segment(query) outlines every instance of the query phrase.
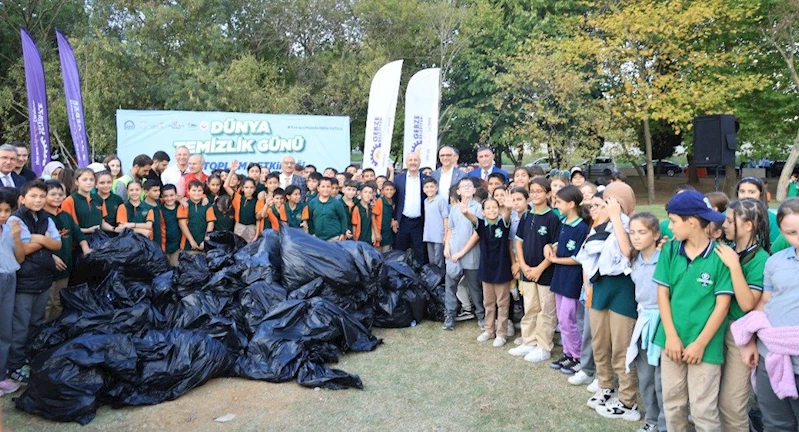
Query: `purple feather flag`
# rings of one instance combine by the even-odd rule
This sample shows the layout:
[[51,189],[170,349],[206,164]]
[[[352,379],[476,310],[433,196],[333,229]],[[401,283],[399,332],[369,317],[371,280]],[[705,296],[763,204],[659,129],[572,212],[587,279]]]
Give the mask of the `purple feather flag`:
[[50,148],[49,123],[44,69],[40,54],[32,38],[24,28],[20,26],[28,102],[28,107],[31,141],[31,163],[32,169],[37,175],[41,175],[44,167],[50,160]]
[[63,79],[65,92],[66,105],[70,129],[79,168],[83,168],[89,165],[88,140],[86,130],[83,104],[80,83],[80,79],[78,67],[74,52],[69,42],[63,34],[56,28],[57,39]]

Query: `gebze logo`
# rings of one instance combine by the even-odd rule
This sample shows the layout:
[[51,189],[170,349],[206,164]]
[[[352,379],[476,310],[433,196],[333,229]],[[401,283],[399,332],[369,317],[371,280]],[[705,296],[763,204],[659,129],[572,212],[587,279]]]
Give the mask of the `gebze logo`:
[[697,280],[703,287],[707,287],[713,284],[714,283],[711,278],[710,274],[706,272],[702,272]]

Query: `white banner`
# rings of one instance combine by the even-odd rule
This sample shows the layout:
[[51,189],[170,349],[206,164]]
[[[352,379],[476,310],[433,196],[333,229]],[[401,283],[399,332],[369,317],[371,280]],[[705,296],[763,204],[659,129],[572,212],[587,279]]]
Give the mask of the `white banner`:
[[419,71],[409,81],[406,92],[406,99],[404,133],[404,143],[403,158],[409,153],[413,151],[419,154],[421,161],[421,167],[430,167],[435,169],[437,156],[437,137],[439,113],[440,88],[439,84],[440,74],[440,68],[431,68]]
[[376,74],[371,84],[366,125],[363,159],[363,168],[373,168],[378,175],[385,175],[389,160],[401,73],[403,60],[398,60],[383,66]]

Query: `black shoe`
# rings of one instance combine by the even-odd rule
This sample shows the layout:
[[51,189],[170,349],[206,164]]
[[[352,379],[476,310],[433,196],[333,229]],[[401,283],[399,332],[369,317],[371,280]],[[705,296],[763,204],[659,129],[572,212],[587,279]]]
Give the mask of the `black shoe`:
[[560,368],[561,373],[568,375],[573,375],[581,370],[580,360],[575,358],[569,358],[563,363],[561,369]]
[[454,330],[455,324],[455,320],[450,316],[446,316],[442,328],[442,329],[447,330]]
[[471,320],[475,318],[475,315],[470,311],[462,311],[455,317],[455,321],[464,321]]
[[560,370],[563,366],[564,363],[568,360],[569,360],[569,356],[564,355],[559,359],[555,361],[554,361],[549,364],[549,367],[556,370]]

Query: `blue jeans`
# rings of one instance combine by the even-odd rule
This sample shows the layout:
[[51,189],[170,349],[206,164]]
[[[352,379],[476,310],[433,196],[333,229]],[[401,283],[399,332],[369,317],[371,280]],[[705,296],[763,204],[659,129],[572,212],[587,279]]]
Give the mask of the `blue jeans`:
[[14,306],[15,302],[16,280],[16,273],[0,273],[0,382],[7,378],[6,373],[8,357],[12,340],[12,327]]

